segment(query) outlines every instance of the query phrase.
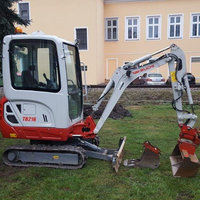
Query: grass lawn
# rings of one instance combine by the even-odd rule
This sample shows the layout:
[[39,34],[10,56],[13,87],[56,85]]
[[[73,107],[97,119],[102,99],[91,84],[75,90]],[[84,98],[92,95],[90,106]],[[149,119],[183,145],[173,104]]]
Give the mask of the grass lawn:
[[[154,170],[150,169],[140,169],[120,167],[118,174],[115,174],[111,167],[111,163],[104,161],[89,159],[83,169],[77,170],[50,169],[48,168],[16,168],[4,166],[1,160],[1,156],[6,147],[13,144],[24,143],[25,141],[6,139],[0,138],[0,200],[98,200],[175,200],[189,200],[193,199],[200,200],[200,172],[196,177],[190,178],[174,178],[172,175],[169,156],[176,144],[179,132],[175,110],[171,109],[171,105],[166,104],[164,105],[146,105],[128,108],[132,111],[133,118],[126,118],[122,120],[116,120],[108,119],[99,135],[101,140],[100,146],[112,148],[117,147],[119,138],[126,135],[127,139],[125,150],[124,159],[139,158],[143,151],[142,145],[145,140],[149,140],[153,145],[158,146],[161,150],[161,163],[159,168]],[[200,117],[200,108],[196,107],[196,112]]]

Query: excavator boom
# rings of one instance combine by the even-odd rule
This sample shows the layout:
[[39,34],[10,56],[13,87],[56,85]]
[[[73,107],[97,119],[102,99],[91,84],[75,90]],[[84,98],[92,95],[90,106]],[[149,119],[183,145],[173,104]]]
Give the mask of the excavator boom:
[[[178,142],[170,158],[173,174],[175,176],[182,176],[186,177],[195,175],[197,172],[200,165],[198,160],[195,154],[195,150],[198,146],[200,142],[199,132],[195,129],[192,128],[195,124],[197,117],[194,113],[193,102],[191,92],[186,74],[186,65],[184,52],[180,48],[174,44],[172,45],[152,54],[149,54],[143,57],[128,63],[123,66],[118,68],[114,73],[112,77],[97,102],[93,107],[93,110],[96,111],[107,94],[113,88],[112,94],[106,106],[104,111],[95,128],[93,133],[97,134],[100,130],[117,102],[124,91],[132,81],[148,72],[166,64],[168,65],[172,85],[173,95],[172,107],[176,111],[177,115],[178,124],[181,129],[181,132],[179,136]],[[144,167],[157,168],[159,165],[159,154],[152,151],[153,146],[151,145],[146,147],[144,152],[140,159],[126,160],[125,162],[125,166],[140,167]],[[191,107],[191,112],[183,110],[182,101],[183,91],[186,91],[188,102]],[[153,59],[152,60],[153,56],[157,55],[164,52],[170,50],[170,52],[160,56],[159,58]]]

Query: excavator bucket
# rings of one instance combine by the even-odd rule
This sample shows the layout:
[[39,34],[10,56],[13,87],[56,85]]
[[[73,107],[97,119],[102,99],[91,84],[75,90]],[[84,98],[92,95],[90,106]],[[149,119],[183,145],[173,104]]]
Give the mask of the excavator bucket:
[[131,167],[147,168],[151,168],[154,169],[159,167],[160,161],[160,152],[159,148],[158,148],[154,146],[148,141],[144,142],[144,148],[145,148],[143,153],[141,157],[142,158],[137,159],[127,160],[124,161],[124,166]]
[[[171,163],[173,176],[178,177],[191,177],[196,175],[199,169],[200,165],[200,164],[197,157],[195,153],[192,154],[186,150],[185,150],[181,148],[180,147],[181,144],[178,143],[175,147],[170,157],[170,161]],[[187,145],[189,145],[188,143]]]

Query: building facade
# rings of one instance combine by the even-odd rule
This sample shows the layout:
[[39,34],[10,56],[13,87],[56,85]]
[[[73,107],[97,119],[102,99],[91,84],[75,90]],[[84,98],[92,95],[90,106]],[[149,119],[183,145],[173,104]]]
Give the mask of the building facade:
[[[61,0],[57,1],[49,0],[28,0],[30,1],[22,0],[16,7],[21,17],[31,20],[31,25],[24,30],[29,33],[39,30],[47,34],[56,35],[72,42],[76,39],[80,39],[80,53],[81,59],[87,66],[87,80],[88,84],[99,84],[110,78],[115,69],[127,62],[156,51],[168,46],[174,43],[181,47],[185,52],[188,72],[193,73],[199,83],[200,81],[200,0],[83,0]],[[168,68],[164,66],[156,70],[166,78],[168,77]]]

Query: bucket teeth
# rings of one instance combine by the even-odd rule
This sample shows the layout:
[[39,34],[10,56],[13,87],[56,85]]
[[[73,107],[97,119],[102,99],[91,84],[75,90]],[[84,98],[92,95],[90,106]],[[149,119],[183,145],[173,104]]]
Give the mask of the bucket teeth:
[[159,167],[160,161],[160,150],[156,147],[152,145],[151,144],[150,142],[146,141],[144,144],[145,149],[144,150],[143,154],[142,154],[141,158],[137,159],[127,160],[124,161],[124,166],[129,167],[149,168],[154,169]]
[[[175,147],[170,157],[170,161],[171,163],[173,176],[178,177],[191,177],[196,175],[199,169],[200,165],[199,161],[195,153],[191,154],[186,151],[187,150],[180,149],[180,144],[178,143]],[[190,145],[189,143],[188,145]]]

